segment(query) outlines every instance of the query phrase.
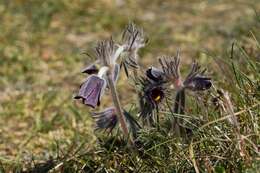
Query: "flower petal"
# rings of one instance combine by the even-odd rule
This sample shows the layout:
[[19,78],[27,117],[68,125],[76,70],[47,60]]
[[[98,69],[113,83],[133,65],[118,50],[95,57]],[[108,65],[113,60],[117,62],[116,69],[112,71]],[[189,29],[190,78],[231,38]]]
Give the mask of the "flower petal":
[[195,76],[197,77],[192,77],[194,78],[190,79],[188,83],[185,83],[185,87],[191,90],[196,91],[201,91],[209,89],[212,85],[211,78],[199,76]]
[[111,108],[108,108],[101,112],[97,113],[93,113],[93,117],[96,121],[96,130],[101,129],[110,129],[110,131],[113,130],[113,129],[116,125],[118,121],[118,120],[115,109],[114,107],[109,107]]
[[160,87],[154,87],[156,88],[152,88],[150,91],[149,96],[152,101],[156,104],[158,104],[164,97],[164,93],[162,88]]
[[82,99],[83,103],[93,108],[94,108],[99,105],[100,101],[101,93],[104,87],[105,83],[105,81],[97,76],[93,75],[88,78],[87,79],[81,86],[79,92],[77,96],[75,96],[75,99]]
[[86,67],[81,71],[82,73],[93,74],[97,74],[99,70],[95,64],[92,64]]
[[154,81],[163,80],[163,74],[164,74],[162,70],[159,69],[154,67],[150,67],[146,72],[146,76],[150,79]]

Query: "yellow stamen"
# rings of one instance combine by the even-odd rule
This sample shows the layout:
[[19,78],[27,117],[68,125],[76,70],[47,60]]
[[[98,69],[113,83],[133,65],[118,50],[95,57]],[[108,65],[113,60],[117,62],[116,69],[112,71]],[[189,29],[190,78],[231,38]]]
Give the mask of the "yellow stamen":
[[157,101],[159,101],[161,97],[160,96],[159,94],[154,100]]

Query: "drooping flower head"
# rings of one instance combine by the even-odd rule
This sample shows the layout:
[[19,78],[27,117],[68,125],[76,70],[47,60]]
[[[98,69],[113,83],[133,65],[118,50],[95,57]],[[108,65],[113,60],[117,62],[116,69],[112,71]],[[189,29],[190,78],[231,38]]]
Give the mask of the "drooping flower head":
[[82,99],[83,104],[84,104],[93,108],[95,108],[100,105],[100,101],[101,97],[103,94],[107,84],[106,80],[104,78],[104,74],[106,73],[107,69],[107,67],[104,67],[100,69],[98,75],[93,74],[88,77],[83,83],[80,87],[80,89],[78,93],[74,98],[77,99]]
[[118,117],[117,119],[116,111],[114,107],[110,107],[101,112],[96,113],[92,113],[94,120],[95,118],[96,124],[95,130],[103,129],[104,130],[108,130],[108,132],[110,132],[114,129],[118,122]]
[[[103,111],[96,113],[92,113],[92,115],[96,122],[96,125],[95,130],[104,130],[109,132],[110,133],[111,133],[113,129],[117,126],[118,122],[118,117],[116,113],[116,109],[114,107],[111,107],[107,108]],[[123,113],[127,123],[128,127],[132,133],[133,135],[133,137],[137,137],[137,133],[140,128],[141,130],[141,127],[135,119],[136,118],[133,118],[131,114],[125,110],[124,111]]]
[[108,87],[107,83],[107,72],[110,71],[112,76],[113,81],[116,82],[118,78],[120,69],[120,67],[116,62],[117,58],[121,55],[120,54],[123,50],[115,44],[112,38],[110,39],[99,42],[95,50],[96,57],[98,58],[96,62],[99,62],[101,66],[100,68],[94,63],[88,66],[82,70],[82,74],[83,73],[91,74],[90,75],[81,86],[79,92],[75,98],[76,99],[82,99],[83,103],[93,108],[96,108],[100,103],[101,96],[103,95],[104,91],[105,88]]

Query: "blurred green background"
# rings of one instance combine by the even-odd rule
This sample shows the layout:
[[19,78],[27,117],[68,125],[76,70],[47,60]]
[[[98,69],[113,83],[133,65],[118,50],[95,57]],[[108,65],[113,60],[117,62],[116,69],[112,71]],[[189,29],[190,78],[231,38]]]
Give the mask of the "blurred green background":
[[[80,74],[81,69],[91,61],[84,53],[93,47],[97,41],[108,37],[112,34],[114,38],[119,40],[125,25],[132,21],[143,27],[146,34],[149,38],[149,43],[141,52],[141,63],[146,67],[157,62],[157,57],[164,54],[174,54],[179,47],[183,63],[189,62],[193,59],[198,59],[200,63],[205,64],[211,69],[216,67],[210,55],[221,55],[226,52],[234,40],[241,40],[249,44],[253,41],[249,39],[250,31],[259,33],[259,25],[255,21],[259,14],[260,0],[210,0],[206,1],[184,0],[139,0],[135,1],[127,0],[22,0],[0,0],[0,161],[12,163],[21,160],[25,162],[30,160],[33,155],[37,159],[47,158],[54,153],[58,142],[60,148],[67,149],[70,144],[84,141],[90,146],[95,143],[92,127],[92,121],[88,114],[89,108],[75,102],[72,97],[77,91],[80,84],[84,79],[84,75]],[[124,82],[125,78],[124,73],[118,86],[123,105],[129,104],[131,92],[125,94]],[[110,104],[108,95],[101,108]]]

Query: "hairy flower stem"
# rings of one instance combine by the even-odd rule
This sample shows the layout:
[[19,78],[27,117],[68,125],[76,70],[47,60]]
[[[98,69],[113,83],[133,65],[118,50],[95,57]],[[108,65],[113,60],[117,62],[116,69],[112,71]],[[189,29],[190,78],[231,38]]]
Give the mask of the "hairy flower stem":
[[[185,91],[186,90],[182,89],[181,90],[177,92],[175,100],[174,109],[174,113],[179,114],[184,114],[185,104]],[[183,136],[185,136],[185,132],[183,128],[183,127],[180,126],[180,122],[179,118],[176,117],[174,120],[173,125],[174,130],[175,128],[176,134],[178,137]]]
[[119,99],[114,83],[111,75],[110,71],[108,71],[107,76],[109,86],[111,93],[115,108],[116,108],[117,113],[121,127],[122,130],[124,135],[127,138],[125,139],[129,139],[131,143],[133,143],[130,137],[126,122],[125,118],[123,114],[123,112]]

